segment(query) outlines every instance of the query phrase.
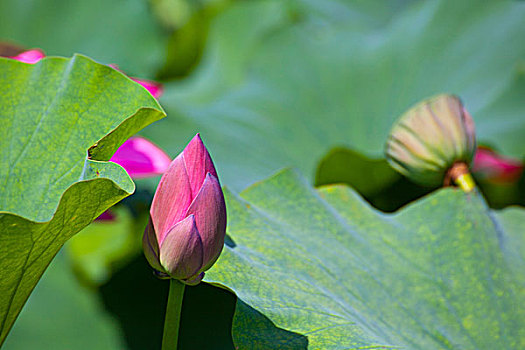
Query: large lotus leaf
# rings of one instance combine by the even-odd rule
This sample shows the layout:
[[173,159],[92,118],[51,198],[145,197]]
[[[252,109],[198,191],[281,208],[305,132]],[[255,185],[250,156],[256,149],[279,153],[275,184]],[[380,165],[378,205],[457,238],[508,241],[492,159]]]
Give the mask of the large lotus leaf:
[[143,88],[112,68],[98,64],[83,56],[75,56],[71,59],[57,58],[46,58],[34,66],[9,59],[0,59],[0,180],[2,188],[0,195],[0,300],[0,343],[4,340],[16,317],[46,267],[65,241],[88,224],[106,209],[134,191],[134,185],[124,169],[115,163],[107,162],[116,149],[130,136],[150,123],[163,117],[164,113],[155,99]]
[[163,63],[167,35],[163,32],[151,13],[145,0],[100,0],[80,1],[58,0],[1,0],[0,5],[0,41],[8,40],[25,46],[43,48],[48,55],[69,56],[76,52],[86,54],[104,63],[116,63],[129,74],[152,76]]
[[51,349],[56,350],[67,350],[71,349],[86,350],[91,349],[104,350],[125,349],[124,342],[117,322],[104,311],[103,305],[94,291],[85,288],[77,282],[69,267],[64,255],[60,252],[50,265],[28,300],[26,307],[22,311],[18,319],[2,347],[3,350]]
[[207,274],[207,281],[222,283],[232,289],[238,297],[232,332],[237,349],[428,349],[523,349],[525,345],[525,311],[521,306],[525,301],[523,228],[525,224],[525,213],[521,208],[492,213],[478,193],[467,194],[458,189],[443,189],[393,214],[387,214],[374,210],[347,186],[328,186],[315,190],[293,171],[286,171],[249,188],[238,196],[227,193],[227,203],[229,216],[228,233],[234,243],[225,248],[217,263]]
[[382,157],[383,146],[393,121],[415,102],[434,94],[450,91],[461,96],[476,122],[479,139],[493,142],[503,154],[521,156],[525,147],[523,135],[525,107],[522,97],[525,93],[519,68],[525,57],[525,3],[518,1],[485,1],[481,7],[478,1],[435,1],[416,2],[397,11],[385,9],[376,18],[370,9],[379,8],[382,1],[332,1],[321,11],[306,11],[304,6],[289,5],[291,2],[261,0],[237,4],[221,14],[213,24],[201,64],[189,78],[168,85],[162,102],[171,118],[146,130],[146,134],[174,154],[196,131],[200,131],[213,153],[224,183],[240,191],[246,184],[267,176],[277,168],[293,165],[312,178],[317,163],[333,146],[344,146],[372,158]]
[[[164,1],[151,1],[153,11],[162,23],[169,28],[178,28],[170,38],[165,66],[158,75],[164,79],[176,77],[182,77],[188,75],[201,58],[208,34],[210,24],[217,15],[237,0],[221,0],[205,1],[201,3],[195,3],[187,1],[166,0]],[[335,19],[350,21],[357,27],[364,26],[378,26],[385,23],[392,14],[393,10],[401,7],[410,1],[403,0],[383,2],[369,2],[353,3],[354,8],[352,12],[338,0],[325,0],[321,2],[314,2],[307,0],[294,0],[295,8],[294,12],[299,15],[304,12],[314,14],[320,18],[325,18],[331,21]]]

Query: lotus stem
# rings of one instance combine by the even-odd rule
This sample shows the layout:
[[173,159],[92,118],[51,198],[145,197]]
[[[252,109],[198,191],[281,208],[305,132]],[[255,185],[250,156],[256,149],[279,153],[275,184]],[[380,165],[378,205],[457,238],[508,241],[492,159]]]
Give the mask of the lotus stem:
[[475,183],[473,178],[470,173],[460,175],[458,178],[455,179],[454,183],[460,187],[460,188],[466,192],[471,192],[475,187]]
[[444,181],[444,185],[447,186],[451,185],[452,183],[456,185],[461,188],[465,192],[471,192],[476,187],[475,182],[469,171],[467,164],[463,162],[457,162],[448,170]]
[[181,313],[185,284],[175,279],[170,279],[170,287],[166,310],[164,329],[162,344],[162,350],[176,350],[178,345],[178,337]]

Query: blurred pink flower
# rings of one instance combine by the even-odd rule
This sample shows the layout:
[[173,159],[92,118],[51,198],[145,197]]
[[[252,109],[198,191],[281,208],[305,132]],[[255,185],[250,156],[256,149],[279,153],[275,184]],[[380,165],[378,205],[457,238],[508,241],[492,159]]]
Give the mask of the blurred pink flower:
[[145,89],[149,91],[154,98],[158,99],[163,93],[163,88],[162,84],[153,81],[140,79],[131,77],[129,78],[143,86]]
[[[121,165],[128,173],[133,178],[145,178],[160,175],[166,172],[171,162],[171,158],[160,148],[145,138],[139,137],[132,137],[123,143],[117,150],[110,160],[110,161]],[[108,210],[95,219],[98,221],[115,221],[115,216]]]
[[[149,80],[142,79],[131,77],[130,78],[130,79],[138,83],[144,87],[153,97],[157,99],[160,98],[163,93],[163,88],[162,84]],[[107,65],[117,70],[122,72],[119,67],[115,64],[111,64]]]
[[479,177],[492,182],[501,183],[507,183],[517,181],[523,172],[524,166],[520,161],[502,156],[490,149],[485,147],[478,147],[474,158],[473,167],[473,172]]
[[115,215],[109,210],[107,210],[104,212],[98,217],[94,220],[101,221],[114,221],[115,219]]
[[171,162],[171,158],[160,148],[145,138],[139,137],[132,137],[122,144],[110,160],[111,161],[124,167],[132,178],[143,178],[155,176],[163,174],[168,168]]
[[33,64],[39,61],[43,58],[45,57],[45,55],[41,50],[37,49],[33,49],[31,50],[25,51],[15,56],[9,57],[9,58],[17,60],[23,62],[31,64]]

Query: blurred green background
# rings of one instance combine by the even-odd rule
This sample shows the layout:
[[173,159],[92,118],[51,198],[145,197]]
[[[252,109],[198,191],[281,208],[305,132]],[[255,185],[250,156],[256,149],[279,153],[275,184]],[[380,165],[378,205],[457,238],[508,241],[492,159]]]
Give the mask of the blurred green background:
[[[475,120],[479,142],[507,156],[522,160],[525,154],[525,1],[436,1],[304,0],[281,1],[263,0],[97,0],[76,2],[63,0],[1,0],[0,5],[0,40],[28,48],[41,48],[48,55],[70,56],[81,52],[104,64],[117,64],[127,75],[163,82],[166,90],[160,101],[169,116],[140,132],[175,157],[196,132],[200,132],[214,159],[223,184],[236,192],[284,167],[296,167],[314,184],[346,183],[355,188],[377,208],[391,212],[433,190],[414,185],[391,170],[382,157],[383,144],[393,121],[408,107],[422,98],[445,91],[460,95]],[[153,276],[139,249],[147,208],[158,179],[137,180],[137,193],[118,205],[116,222],[94,223],[72,240],[52,263],[26,305],[5,344],[4,349],[159,349],[167,285]],[[181,343],[185,349],[233,349],[230,330],[236,296],[209,283],[186,289]],[[512,184],[479,183],[491,206],[498,208],[525,202],[523,177]]]

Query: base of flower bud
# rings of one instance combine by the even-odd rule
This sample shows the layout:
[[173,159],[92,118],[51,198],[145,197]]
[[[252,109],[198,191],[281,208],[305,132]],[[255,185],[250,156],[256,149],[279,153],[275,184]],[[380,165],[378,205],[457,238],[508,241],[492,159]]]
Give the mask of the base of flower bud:
[[446,174],[443,182],[444,186],[450,186],[453,184],[459,187],[464,191],[468,193],[472,191],[476,186],[474,180],[469,171],[468,165],[463,162],[457,162],[448,170]]
[[194,286],[200,283],[204,276],[204,272],[201,272],[201,273],[197,275],[181,281],[182,282],[187,285],[192,286]]
[[167,273],[153,269],[153,273],[157,278],[165,280],[166,279],[171,279],[171,278]]

